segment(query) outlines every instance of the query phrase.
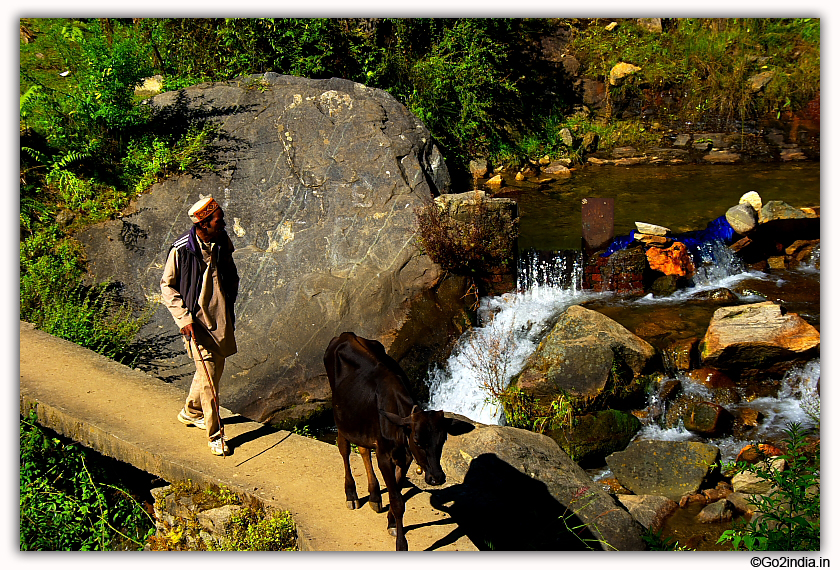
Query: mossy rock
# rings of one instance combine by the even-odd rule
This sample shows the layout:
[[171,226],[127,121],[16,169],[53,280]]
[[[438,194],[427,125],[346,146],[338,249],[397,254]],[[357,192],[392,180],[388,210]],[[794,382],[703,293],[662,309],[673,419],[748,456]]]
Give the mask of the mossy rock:
[[618,410],[608,409],[580,416],[575,427],[558,430],[552,430],[547,433],[569,456],[580,464],[603,464],[607,455],[619,451],[624,450],[641,427],[641,421],[631,414]]

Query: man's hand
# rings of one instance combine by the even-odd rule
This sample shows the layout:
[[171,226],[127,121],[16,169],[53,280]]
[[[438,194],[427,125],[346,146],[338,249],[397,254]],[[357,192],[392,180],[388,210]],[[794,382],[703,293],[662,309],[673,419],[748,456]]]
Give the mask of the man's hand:
[[181,330],[180,328],[180,333],[185,337],[188,343],[194,336],[194,327],[193,323],[185,325]]

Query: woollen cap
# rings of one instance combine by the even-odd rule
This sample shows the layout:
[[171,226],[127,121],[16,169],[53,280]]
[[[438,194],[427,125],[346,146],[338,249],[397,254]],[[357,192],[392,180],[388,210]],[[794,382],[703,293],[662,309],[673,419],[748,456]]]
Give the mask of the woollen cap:
[[198,201],[189,209],[188,214],[193,223],[198,223],[212,215],[216,210],[220,208],[219,204],[210,195]]

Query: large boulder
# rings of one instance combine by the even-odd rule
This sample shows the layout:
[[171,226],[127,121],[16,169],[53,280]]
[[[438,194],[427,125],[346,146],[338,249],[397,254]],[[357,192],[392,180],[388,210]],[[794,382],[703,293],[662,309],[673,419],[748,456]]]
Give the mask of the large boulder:
[[701,364],[705,367],[712,367],[727,370],[736,369],[757,369],[781,362],[811,356],[818,350],[820,345],[820,333],[798,315],[786,312],[783,307],[771,301],[716,309],[700,347]]
[[[444,447],[441,464],[452,487],[436,491],[432,488],[433,500],[452,516],[476,544],[491,544],[496,550],[582,550],[588,548],[599,550],[644,550],[640,526],[612,497],[593,482],[586,472],[562,451],[555,442],[546,436],[515,428],[496,426],[481,426],[461,435],[450,436]],[[500,524],[498,517],[500,509],[511,524]]]
[[[211,150],[214,170],[167,179],[136,199],[118,220],[92,227],[81,234],[94,277],[122,282],[126,294],[155,302],[158,298],[160,273],[171,242],[190,225],[186,209],[202,196],[213,195],[223,206],[242,284],[236,307],[239,352],[229,359],[221,390],[223,405],[254,420],[279,424],[300,420],[329,409],[330,392],[322,361],[325,348],[333,337],[347,330],[380,341],[404,367],[425,371],[429,358],[445,345],[452,323],[463,306],[464,280],[446,280],[441,269],[417,248],[414,209],[449,190],[450,180],[444,161],[425,126],[386,92],[341,79],[313,80],[269,73],[227,82],[200,85],[155,96],[150,103],[160,122],[214,123],[220,133]],[[161,306],[144,332],[150,358],[138,364],[148,371],[186,388],[194,371],[169,313]]]
[[520,388],[538,397],[551,397],[561,393],[568,394],[578,405],[584,405],[588,402],[616,402],[616,397],[631,395],[634,380],[645,371],[657,352],[651,345],[605,315],[578,305],[573,305],[564,311],[551,331],[540,344],[517,383]]
[[698,442],[657,441],[653,440],[638,440],[633,442],[623,451],[614,453],[607,457],[607,464],[621,485],[639,495],[659,495],[677,501],[685,495],[696,493],[704,482],[713,472],[720,458],[720,450],[714,446]]

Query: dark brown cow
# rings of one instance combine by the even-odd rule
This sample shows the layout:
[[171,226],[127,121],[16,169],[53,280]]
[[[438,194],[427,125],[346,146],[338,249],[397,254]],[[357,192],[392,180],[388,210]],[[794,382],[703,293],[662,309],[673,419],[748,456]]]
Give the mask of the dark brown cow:
[[337,443],[345,467],[345,491],[348,509],[357,509],[360,505],[349,463],[350,444],[357,444],[367,472],[370,505],[377,513],[382,511],[380,488],[371,463],[371,450],[375,449],[377,462],[389,495],[388,529],[396,539],[396,550],[408,550],[403,528],[404,501],[400,489],[400,484],[414,458],[425,474],[425,481],[431,485],[439,485],[445,482],[445,475],[440,465],[440,457],[451,421],[440,411],[421,411],[407,388],[408,383],[405,374],[398,364],[387,355],[382,344],[345,332],[331,341],[325,353],[324,362],[332,391],[332,403],[335,422],[338,430]]

